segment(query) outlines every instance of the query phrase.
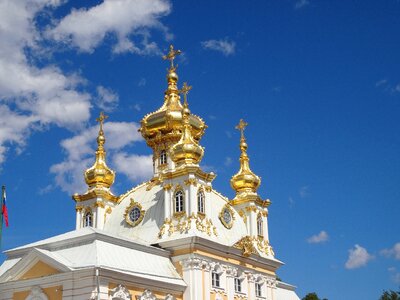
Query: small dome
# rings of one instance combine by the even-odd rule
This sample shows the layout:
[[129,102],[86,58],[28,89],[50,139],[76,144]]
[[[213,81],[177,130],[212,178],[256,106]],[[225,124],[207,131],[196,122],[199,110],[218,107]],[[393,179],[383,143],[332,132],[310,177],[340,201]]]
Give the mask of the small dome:
[[100,128],[99,133],[97,139],[98,147],[96,153],[96,158],[95,162],[92,167],[91,167],[84,172],[85,181],[89,187],[89,189],[94,188],[103,188],[101,187],[109,188],[114,183],[115,177],[115,172],[108,167],[105,160],[106,156],[106,152],[104,149],[104,145],[106,140],[104,135],[103,128],[103,121],[107,118],[102,112],[97,120],[100,124]]
[[257,190],[261,183],[261,178],[252,172],[249,166],[249,158],[247,154],[247,150],[248,146],[245,139],[244,134],[244,128],[248,125],[241,119],[239,124],[236,128],[240,130],[241,132],[240,148],[241,152],[240,161],[240,168],[237,174],[232,177],[230,182],[232,187],[237,193],[248,192],[256,193]]
[[187,102],[185,101],[183,112],[183,132],[180,141],[171,147],[170,156],[173,161],[178,164],[185,163],[194,164],[198,164],[202,158],[204,153],[204,149],[198,143],[198,142],[193,139],[191,131],[191,126],[189,122],[190,112],[187,106]]

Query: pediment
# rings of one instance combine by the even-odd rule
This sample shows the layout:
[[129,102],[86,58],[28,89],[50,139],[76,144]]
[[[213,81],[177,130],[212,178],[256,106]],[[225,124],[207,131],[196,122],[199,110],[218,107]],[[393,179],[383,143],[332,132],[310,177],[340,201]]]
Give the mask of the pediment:
[[24,256],[21,260],[5,273],[0,277],[0,281],[13,281],[22,280],[45,277],[65,272],[71,270],[65,263],[62,259],[57,257],[50,252],[45,250],[37,249],[32,249],[28,254]]

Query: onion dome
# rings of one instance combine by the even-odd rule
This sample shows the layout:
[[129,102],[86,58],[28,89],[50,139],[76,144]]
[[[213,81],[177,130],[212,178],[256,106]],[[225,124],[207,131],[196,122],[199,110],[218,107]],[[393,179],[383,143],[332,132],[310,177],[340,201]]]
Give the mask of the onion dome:
[[180,139],[170,150],[170,156],[173,161],[179,165],[184,164],[198,164],[202,158],[204,153],[204,150],[193,137],[192,134],[190,121],[190,112],[186,98],[188,93],[192,87],[185,83],[181,91],[184,95],[184,103],[182,112],[183,124],[183,131]]
[[247,150],[248,146],[245,139],[244,134],[244,129],[248,124],[241,119],[239,123],[235,128],[241,131],[240,148],[241,152],[240,159],[240,169],[237,174],[232,177],[230,182],[232,187],[236,192],[238,194],[245,192],[248,193],[255,193],[260,185],[261,181],[260,177],[254,174],[251,170],[249,166],[249,158],[247,154]]
[[90,189],[95,188],[109,188],[114,183],[115,177],[115,172],[108,167],[106,163],[106,152],[104,149],[104,145],[106,140],[104,135],[103,126],[104,121],[107,117],[101,112],[99,117],[95,120],[100,123],[100,127],[97,139],[98,147],[96,153],[96,158],[95,162],[93,166],[86,170],[84,174],[85,180]]
[[[179,50],[175,50],[171,44],[169,53],[162,58],[166,60],[170,60],[171,64],[167,74],[167,80],[168,86],[165,92],[164,101],[163,105],[156,111],[147,115],[142,119],[140,131],[142,135],[145,139],[148,145],[154,149],[159,144],[165,143],[174,144],[179,140],[183,131],[183,107],[180,100],[179,91],[177,87],[178,80],[178,76],[176,72],[178,66],[174,66],[174,59],[182,52]],[[191,114],[189,118],[190,129],[192,136],[195,140],[199,141],[203,134],[206,126],[203,120],[198,116]]]

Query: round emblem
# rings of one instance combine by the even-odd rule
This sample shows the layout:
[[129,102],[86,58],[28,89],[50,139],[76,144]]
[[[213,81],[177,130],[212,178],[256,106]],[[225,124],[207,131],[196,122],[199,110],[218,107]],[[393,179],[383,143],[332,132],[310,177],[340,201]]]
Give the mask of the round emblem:
[[140,204],[141,203],[135,202],[132,198],[131,201],[130,205],[126,208],[125,213],[125,219],[126,223],[133,227],[138,225],[142,220],[144,216],[145,212]]
[[220,212],[219,217],[220,220],[223,225],[228,229],[232,228],[235,218],[233,214],[233,211],[230,205],[226,204],[222,209]]
[[129,213],[129,217],[132,222],[136,222],[139,219],[141,215],[141,211],[139,207],[138,206],[134,206]]
[[231,223],[232,219],[232,216],[230,212],[226,207],[223,212],[223,217],[224,221],[228,224]]

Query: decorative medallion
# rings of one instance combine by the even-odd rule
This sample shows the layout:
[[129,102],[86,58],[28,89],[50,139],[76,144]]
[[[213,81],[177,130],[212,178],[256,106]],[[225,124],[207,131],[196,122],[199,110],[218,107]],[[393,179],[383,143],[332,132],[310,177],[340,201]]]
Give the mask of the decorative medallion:
[[228,204],[226,204],[222,209],[219,215],[219,218],[222,223],[227,229],[231,229],[233,225],[233,222],[235,219],[233,211],[230,205]]
[[131,201],[130,205],[126,208],[124,218],[125,216],[125,220],[130,226],[134,227],[138,225],[142,220],[144,216],[145,212],[140,204],[141,203],[135,202],[132,198]]

